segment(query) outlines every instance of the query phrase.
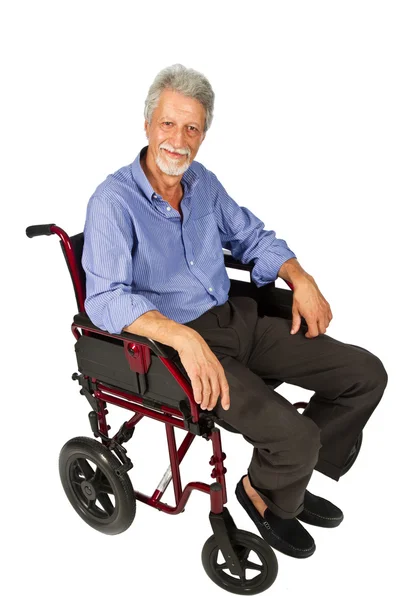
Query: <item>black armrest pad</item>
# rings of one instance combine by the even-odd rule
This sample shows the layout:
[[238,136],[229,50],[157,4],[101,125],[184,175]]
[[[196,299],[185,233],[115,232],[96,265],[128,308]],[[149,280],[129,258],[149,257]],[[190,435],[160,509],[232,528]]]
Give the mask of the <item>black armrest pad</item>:
[[[292,320],[293,291],[270,286],[263,286],[259,289],[260,293],[259,308],[259,313],[269,316],[276,316]],[[303,325],[307,325],[305,319],[301,316],[301,322]]]
[[229,250],[223,249],[225,267],[233,268],[235,269],[249,271],[251,272],[255,264],[254,260],[253,260],[246,264],[241,262],[233,257]]
[[132,334],[124,331],[120,334],[112,334],[99,328],[93,324],[87,315],[83,313],[79,313],[74,316],[74,323],[79,327],[88,328],[106,336],[131,342],[136,342],[148,346],[155,355],[174,360],[179,357],[179,353],[172,347],[146,337]]

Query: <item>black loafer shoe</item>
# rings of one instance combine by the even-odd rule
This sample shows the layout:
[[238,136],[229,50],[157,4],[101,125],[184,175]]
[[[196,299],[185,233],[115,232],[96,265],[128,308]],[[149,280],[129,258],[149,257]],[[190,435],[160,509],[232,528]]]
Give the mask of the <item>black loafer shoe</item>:
[[314,495],[307,490],[306,489],[304,499],[304,509],[297,517],[299,520],[312,525],[330,528],[336,527],[343,521],[344,515],[340,509],[329,501],[323,498]]
[[296,518],[286,519],[280,518],[267,508],[263,519],[255,507],[246,493],[243,486],[243,478],[247,475],[244,475],[238,483],[236,487],[235,493],[238,500],[256,525],[262,537],[275,549],[287,555],[298,558],[305,558],[311,556],[314,552],[316,548],[315,543],[312,537]]

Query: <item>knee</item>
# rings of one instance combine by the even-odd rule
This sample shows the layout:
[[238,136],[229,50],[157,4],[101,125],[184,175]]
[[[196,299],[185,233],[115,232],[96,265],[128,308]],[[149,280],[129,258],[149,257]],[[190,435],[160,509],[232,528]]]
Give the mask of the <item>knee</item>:
[[388,382],[388,375],[386,370],[382,362],[378,357],[374,356],[373,378],[376,386],[381,387],[383,391],[386,387]]
[[362,371],[362,380],[368,387],[381,389],[382,391],[386,388],[388,381],[388,375],[382,361],[378,357],[371,353],[363,355],[360,359]]

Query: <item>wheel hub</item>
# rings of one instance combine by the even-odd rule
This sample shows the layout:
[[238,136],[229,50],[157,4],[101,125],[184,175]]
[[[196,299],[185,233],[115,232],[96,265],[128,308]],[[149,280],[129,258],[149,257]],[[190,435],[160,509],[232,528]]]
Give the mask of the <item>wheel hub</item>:
[[96,500],[96,490],[94,486],[89,481],[85,480],[81,482],[81,488],[82,492],[87,500],[94,501]]

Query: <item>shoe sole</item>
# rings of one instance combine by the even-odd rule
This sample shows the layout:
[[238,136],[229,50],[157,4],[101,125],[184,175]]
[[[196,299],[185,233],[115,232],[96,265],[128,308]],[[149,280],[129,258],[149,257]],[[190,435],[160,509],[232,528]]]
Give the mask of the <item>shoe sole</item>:
[[235,494],[239,502],[257,527],[262,537],[268,542],[270,546],[286,555],[297,558],[306,558],[310,556],[314,553],[316,548],[315,543],[309,548],[305,549],[295,547],[278,536],[272,529],[268,522],[262,520],[257,510],[250,506],[250,502],[243,488],[243,484],[239,482],[236,487]]

